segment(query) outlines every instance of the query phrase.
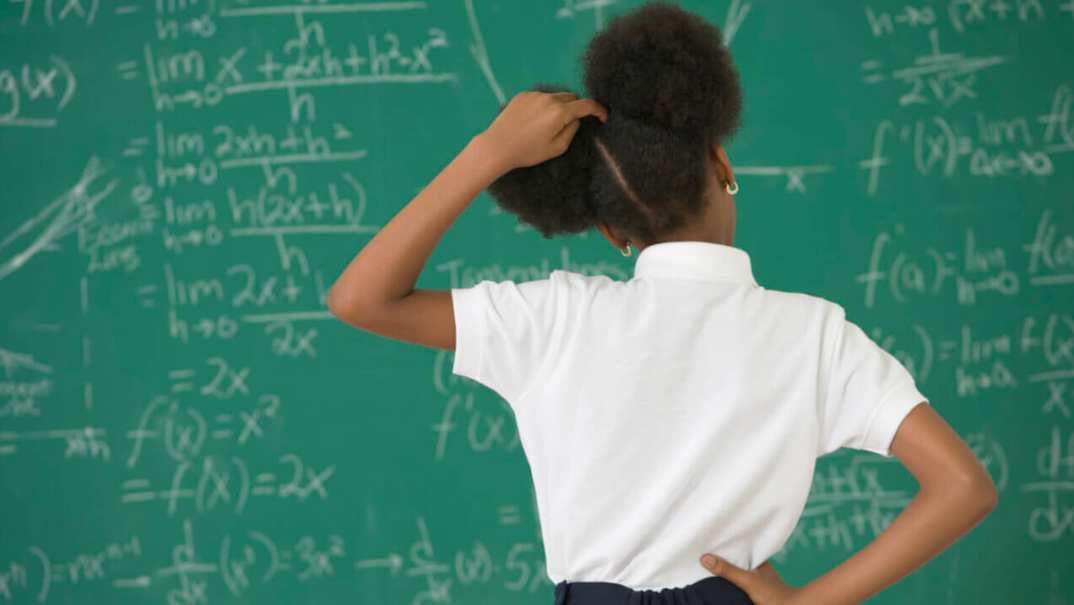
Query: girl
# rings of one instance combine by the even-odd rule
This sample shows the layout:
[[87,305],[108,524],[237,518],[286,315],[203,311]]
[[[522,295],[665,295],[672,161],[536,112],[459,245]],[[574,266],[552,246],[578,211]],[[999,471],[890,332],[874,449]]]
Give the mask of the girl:
[[[549,85],[521,93],[358,253],[332,287],[327,305],[338,318],[358,328],[396,339],[454,351],[453,372],[491,387],[511,405],[532,473],[549,574],[559,605],[703,603],[822,604],[859,603],[925,563],[983,519],[997,503],[994,484],[963,441],[928,404],[906,369],[847,319],[841,305],[807,294],[770,290],[756,284],[747,252],[733,246],[738,186],[724,144],[738,127],[742,105],[738,76],[719,30],[698,16],[665,3],[651,3],[614,19],[590,41],[583,58],[587,99]],[[899,458],[922,486],[909,505],[873,542],[826,574],[800,587],[787,586],[766,559],[781,549],[797,523],[809,493],[815,458],[844,446]],[[500,204],[547,237],[597,228],[625,257],[639,250],[629,281],[557,269],[541,281],[485,281],[443,292],[413,287],[440,236],[486,187]]]

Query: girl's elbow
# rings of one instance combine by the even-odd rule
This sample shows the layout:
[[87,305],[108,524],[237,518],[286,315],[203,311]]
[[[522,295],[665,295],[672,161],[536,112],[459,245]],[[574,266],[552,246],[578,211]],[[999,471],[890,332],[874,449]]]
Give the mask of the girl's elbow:
[[991,512],[998,505],[998,491],[990,477],[986,477],[985,482],[980,488],[981,498],[986,514]]
[[351,325],[358,326],[360,322],[361,314],[359,307],[351,297],[347,297],[338,286],[333,286],[330,290],[326,299],[326,306],[333,316],[342,321]]

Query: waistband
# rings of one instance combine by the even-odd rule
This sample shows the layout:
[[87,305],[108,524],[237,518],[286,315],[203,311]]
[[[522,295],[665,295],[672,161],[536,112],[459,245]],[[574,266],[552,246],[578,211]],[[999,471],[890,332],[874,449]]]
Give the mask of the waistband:
[[687,586],[657,590],[634,590],[622,584],[607,582],[574,582],[562,581],[555,586],[555,605],[754,605],[747,593],[725,578],[718,576],[710,576]]

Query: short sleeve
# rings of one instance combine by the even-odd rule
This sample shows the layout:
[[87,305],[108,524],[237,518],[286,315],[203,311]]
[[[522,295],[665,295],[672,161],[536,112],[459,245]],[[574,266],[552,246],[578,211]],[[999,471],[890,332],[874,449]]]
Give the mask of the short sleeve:
[[452,373],[470,378],[492,389],[513,404],[528,391],[549,351],[558,317],[557,280],[551,278],[524,282],[483,280],[470,287],[451,289],[455,323],[455,349]]
[[890,445],[903,419],[917,404],[928,401],[917,388],[914,378],[896,358],[877,344],[857,325],[845,319],[845,309],[835,304],[835,310],[828,325],[826,379],[822,392],[820,406],[820,456],[843,447],[868,451],[891,458]]

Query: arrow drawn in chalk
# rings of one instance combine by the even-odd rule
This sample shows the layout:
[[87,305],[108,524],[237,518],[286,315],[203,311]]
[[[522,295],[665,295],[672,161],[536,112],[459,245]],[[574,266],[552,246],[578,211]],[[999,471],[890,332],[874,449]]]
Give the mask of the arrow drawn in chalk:
[[[58,250],[58,241],[84,224],[94,219],[94,211],[97,205],[113,191],[119,180],[113,179],[94,190],[105,171],[97,157],[92,156],[88,161],[77,183],[42,209],[32,218],[22,224],[0,241],[0,280],[20,269],[40,252]],[[3,250],[26,238],[31,240],[22,250],[4,259]]]

